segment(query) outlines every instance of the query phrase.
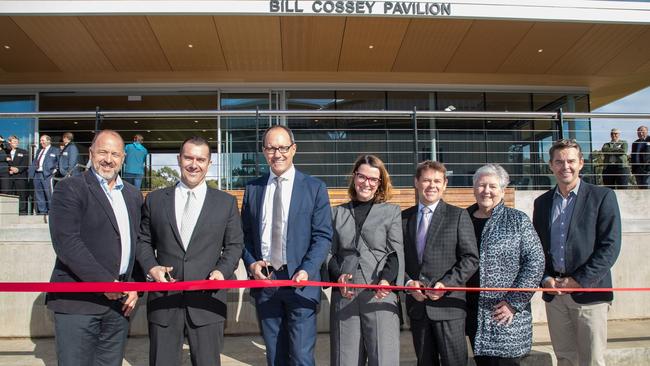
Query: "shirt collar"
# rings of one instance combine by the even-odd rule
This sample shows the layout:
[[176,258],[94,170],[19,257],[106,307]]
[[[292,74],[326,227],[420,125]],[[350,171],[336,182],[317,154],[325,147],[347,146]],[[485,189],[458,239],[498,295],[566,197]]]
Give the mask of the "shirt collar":
[[[108,181],[97,173],[94,168],[91,168],[91,169],[103,190],[107,192],[111,191],[108,185]],[[124,188],[124,184],[119,174],[116,177],[115,186],[114,184],[113,190],[117,190],[120,191]]]
[[425,205],[420,202],[418,202],[418,211],[420,214],[422,210],[425,206],[428,207],[431,211],[433,213],[437,207],[438,203],[439,205],[440,200],[439,200],[434,203],[430,205]]
[[[294,165],[290,165],[292,166],[280,176],[290,182],[294,180],[296,170],[295,169]],[[273,182],[273,181],[277,175],[271,170],[270,169],[269,182]]]
[[[569,197],[572,193],[575,196],[577,196],[581,183],[581,180],[579,177],[576,185],[569,193]],[[561,193],[558,186],[556,185],[554,197],[555,195],[559,196],[564,199],[564,198]]]
[[204,181],[200,184],[192,189],[191,189],[181,181],[179,181],[177,187],[180,191],[182,196],[185,197],[187,194],[187,192],[193,192],[196,198],[198,199],[202,199],[206,195],[207,191],[207,183]]

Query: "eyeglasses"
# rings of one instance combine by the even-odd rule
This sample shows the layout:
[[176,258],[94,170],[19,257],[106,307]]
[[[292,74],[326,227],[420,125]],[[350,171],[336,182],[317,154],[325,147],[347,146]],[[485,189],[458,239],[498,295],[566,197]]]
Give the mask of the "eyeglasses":
[[285,146],[281,146],[275,147],[271,146],[263,147],[263,149],[266,154],[273,155],[277,152],[281,152],[279,153],[284,154],[288,153],[291,148],[294,144],[290,144],[292,145]]
[[367,176],[358,172],[355,172],[354,175],[357,182],[361,184],[361,183],[368,182],[370,186],[376,186],[381,182],[381,178],[369,177]]

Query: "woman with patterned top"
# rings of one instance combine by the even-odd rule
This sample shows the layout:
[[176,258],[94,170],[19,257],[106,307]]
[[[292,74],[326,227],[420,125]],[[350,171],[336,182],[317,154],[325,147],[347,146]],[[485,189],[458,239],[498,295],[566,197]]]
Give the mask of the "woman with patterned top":
[[[400,207],[386,202],[391,196],[391,180],[383,163],[377,156],[365,155],[358,158],[353,167],[348,190],[350,201],[334,208],[332,217],[334,233],[328,267],[331,279],[340,283],[372,284],[387,285],[403,285],[404,259],[401,214]],[[364,365],[377,366],[381,365],[392,366],[399,364],[400,339],[399,334],[398,300],[396,294],[388,290],[371,291],[341,287],[332,291],[332,299],[330,321],[331,365]]]
[[[509,182],[509,175],[500,165],[488,164],[478,169],[473,177],[473,187],[476,203],[468,208],[473,223],[480,256],[479,269],[468,283],[468,287],[511,288],[529,288],[538,287],[542,277],[545,259],[540,241],[529,218],[521,211],[506,207],[503,200],[505,189]],[[532,318],[530,301],[534,293],[528,292],[468,292],[467,300],[468,308],[466,327],[474,351],[475,361],[478,366],[491,365],[519,365],[522,358],[530,352],[532,344]]]

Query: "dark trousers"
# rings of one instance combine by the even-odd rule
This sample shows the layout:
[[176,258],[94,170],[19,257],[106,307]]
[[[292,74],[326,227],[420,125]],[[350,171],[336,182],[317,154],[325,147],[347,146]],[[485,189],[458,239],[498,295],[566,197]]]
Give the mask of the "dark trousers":
[[477,366],[520,366],[522,357],[514,358],[507,358],[488,356],[475,356],[474,359]]
[[27,179],[23,177],[14,177],[12,176],[9,180],[10,187],[9,188],[9,194],[15,195],[19,196],[19,214],[27,214],[27,203],[28,199],[27,184]]
[[465,319],[461,319],[434,321],[425,316],[423,319],[411,319],[411,329],[414,346],[418,362],[417,366],[463,366],[468,364],[468,354],[467,345],[465,337]]
[[[268,366],[315,366],[314,352],[316,340],[317,321],[317,303],[295,293],[301,290],[290,287],[282,287],[280,288],[264,288],[256,299],[256,309],[266,347],[267,362]],[[290,279],[286,270],[274,272],[274,279]]]
[[121,366],[124,355],[129,325],[128,319],[115,309],[109,309],[106,313],[97,315],[89,315],[54,313],[57,358],[59,366]]
[[47,214],[49,210],[49,206],[51,198],[52,192],[52,176],[45,178],[42,172],[36,172],[34,178],[34,189],[36,205],[37,209],[37,213],[42,214]]
[[193,324],[185,308],[171,308],[169,324],[165,326],[149,322],[149,337],[150,341],[149,362],[150,366],[177,366],[182,364],[182,348],[186,333],[190,349],[190,357],[193,366],[220,366],[220,355],[223,348],[223,343],[224,322],[218,322],[205,325],[199,327]]
[[7,172],[7,174],[0,175],[0,193],[5,194],[11,194],[10,189],[10,177]]
[[650,174],[648,173],[635,173],[634,175],[636,180],[636,184],[637,184],[636,188],[641,189],[649,189],[650,181]]
[[613,166],[606,166],[604,169],[602,174],[603,178],[603,184],[607,187],[614,189],[627,189],[629,172],[629,169],[625,167]]

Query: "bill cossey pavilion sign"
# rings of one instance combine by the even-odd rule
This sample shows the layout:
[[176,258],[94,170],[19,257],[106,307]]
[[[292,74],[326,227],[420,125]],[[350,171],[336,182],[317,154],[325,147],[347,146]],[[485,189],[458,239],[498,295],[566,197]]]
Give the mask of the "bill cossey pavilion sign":
[[451,3],[435,2],[390,1],[333,0],[319,1],[277,0],[269,0],[269,9],[270,13],[292,14],[294,13],[317,14],[380,15],[392,15],[397,16],[401,15],[414,16],[450,16],[452,10]]

